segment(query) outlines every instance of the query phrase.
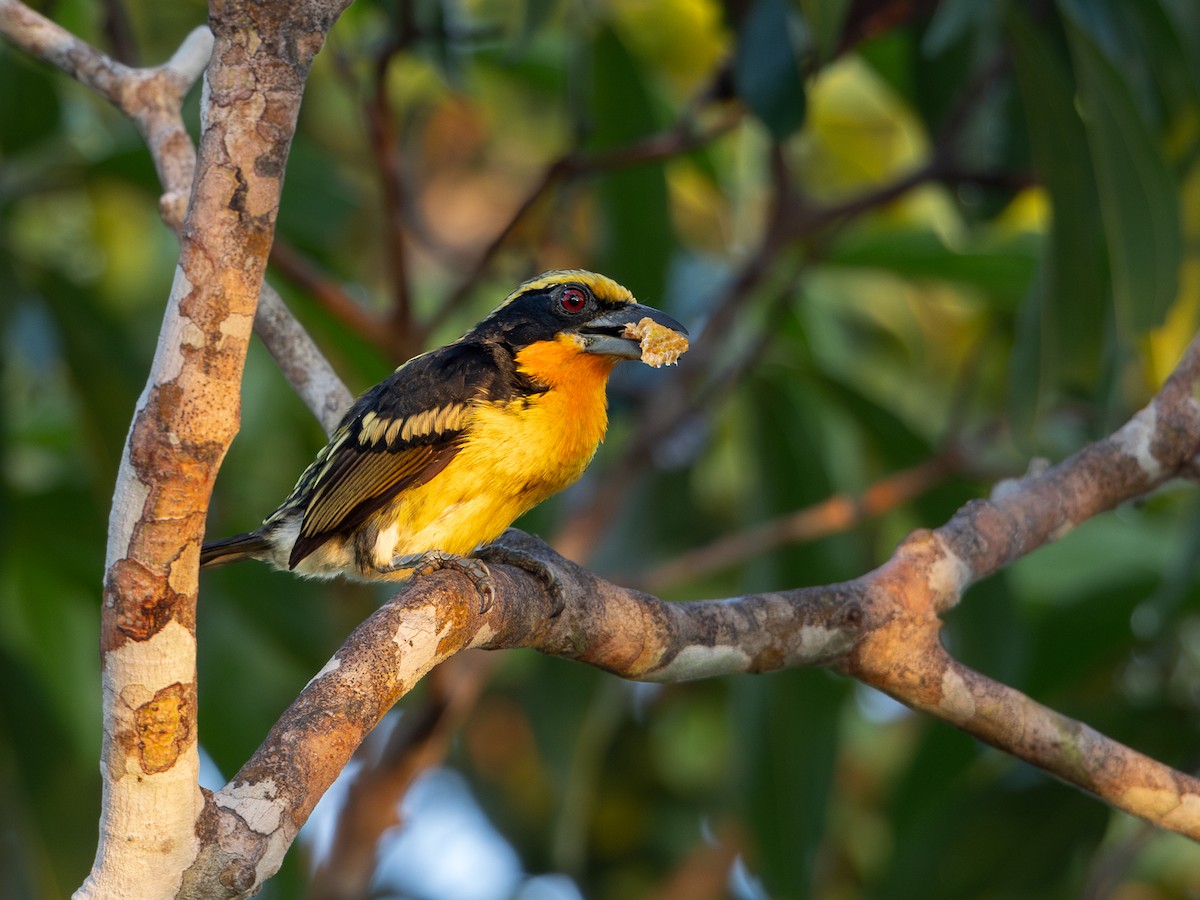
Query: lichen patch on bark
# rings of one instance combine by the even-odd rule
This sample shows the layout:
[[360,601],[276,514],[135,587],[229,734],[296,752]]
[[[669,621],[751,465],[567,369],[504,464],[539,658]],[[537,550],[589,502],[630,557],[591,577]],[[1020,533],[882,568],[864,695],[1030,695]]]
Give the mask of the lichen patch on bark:
[[1200,820],[1200,795],[1188,792],[1180,795],[1178,804],[1168,811],[1163,817],[1164,824],[1177,830],[1182,830],[1190,824]]
[[403,656],[412,653],[422,658],[435,656],[436,644],[439,640],[437,611],[432,606],[422,609],[414,609],[403,619],[394,633],[393,639]]
[[217,800],[218,805],[236,813],[252,831],[265,835],[273,832],[279,827],[283,813],[287,806],[286,800],[280,799],[277,787],[273,779],[268,778],[260,782],[234,785],[221,793]]
[[[1150,787],[1143,785],[1136,785],[1128,788],[1122,793],[1121,800],[1128,805],[1159,817],[1169,816],[1184,800],[1177,791],[1171,789]],[[1200,799],[1192,795],[1187,795],[1196,804],[1200,804]]]
[[138,752],[142,770],[151,774],[162,772],[171,768],[192,739],[192,726],[195,720],[195,692],[193,686],[175,683],[157,691],[151,700],[139,706],[134,712],[135,727],[138,735]]
[[337,671],[341,666],[341,661],[335,653],[327,662],[318,673],[311,678],[306,687],[310,686],[326,675]]
[[236,342],[235,346],[240,349],[243,344],[249,340],[254,324],[254,316],[232,313],[220,322],[219,329],[222,337],[221,344],[221,349],[225,349],[225,343],[228,339],[232,339]]
[[690,645],[685,647],[663,667],[642,676],[642,680],[654,682],[671,682],[691,680],[719,675],[746,671],[750,661],[749,655],[738,646],[712,646]]
[[1112,439],[1115,444],[1136,461],[1147,478],[1158,478],[1164,467],[1152,451],[1152,443],[1157,430],[1157,402],[1151,402],[1113,435]]
[[967,721],[975,715],[976,709],[975,701],[966,682],[962,677],[952,666],[948,666],[943,673],[941,685],[942,695],[938,705],[941,710],[948,714],[952,721],[959,723]]

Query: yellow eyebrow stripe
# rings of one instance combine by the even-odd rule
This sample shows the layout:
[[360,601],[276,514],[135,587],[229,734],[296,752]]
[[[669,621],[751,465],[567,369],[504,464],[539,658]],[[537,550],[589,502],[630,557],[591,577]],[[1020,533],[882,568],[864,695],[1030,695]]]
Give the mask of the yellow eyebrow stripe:
[[599,300],[610,302],[635,302],[635,298],[629,290],[606,276],[584,270],[567,269],[547,272],[538,277],[523,283],[507,296],[498,308],[502,308],[528,292],[541,290],[567,282],[574,282],[586,285]]

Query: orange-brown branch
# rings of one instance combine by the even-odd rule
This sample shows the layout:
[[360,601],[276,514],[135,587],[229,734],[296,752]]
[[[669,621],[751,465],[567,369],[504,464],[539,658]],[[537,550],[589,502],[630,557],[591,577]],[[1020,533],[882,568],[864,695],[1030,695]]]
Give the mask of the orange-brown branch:
[[[352,636],[279,723],[272,736],[216,800],[219,806],[262,797],[261,784],[274,784],[270,821],[286,822],[285,842],[306,817],[318,796],[372,723],[432,665],[468,645],[496,649],[525,646],[584,662],[632,679],[671,681],[805,665],[827,665],[878,688],[1153,823],[1200,840],[1200,783],[953,661],[940,643],[940,614],[954,606],[970,583],[1057,537],[1083,519],[1147,492],[1180,472],[1189,472],[1200,445],[1200,406],[1191,395],[1200,378],[1200,338],[1154,401],[1117,433],[1040,474],[999,485],[991,500],[971,503],[940,530],[914,532],[883,567],[846,584],[695,603],[668,603],[612,584],[570,562],[532,538],[510,531],[504,539],[546,563],[568,599],[562,614],[550,617],[555,602],[541,582],[516,568],[492,565],[495,600],[486,614],[479,613],[473,588],[460,573],[442,572],[409,583]],[[313,736],[309,724],[319,709],[323,736]]]

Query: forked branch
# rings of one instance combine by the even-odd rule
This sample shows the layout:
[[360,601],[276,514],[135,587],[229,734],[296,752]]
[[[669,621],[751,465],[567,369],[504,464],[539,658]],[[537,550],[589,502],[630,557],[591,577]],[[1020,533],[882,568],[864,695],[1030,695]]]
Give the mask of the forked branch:
[[[459,573],[445,572],[412,581],[358,628],[310,683],[234,779],[214,795],[197,788],[195,646],[196,556],[211,483],[237,423],[237,390],[278,206],[281,179],[308,64],[345,2],[306,0],[285,6],[214,0],[211,19],[216,40],[199,166],[178,120],[179,99],[202,68],[210,38],[196,31],[172,61],[157,69],[129,70],[12,0],[0,0],[0,34],[91,85],[139,121],[164,180],[164,216],[183,236],[180,264],[151,377],[136,413],[114,500],[105,586],[103,637],[105,706],[104,809],[96,865],[82,895],[115,895],[134,885],[141,895],[246,895],[273,875],[304,820],[369,731],[433,666],[466,648],[533,648],[635,679],[663,682],[819,664],[859,679],[1162,827],[1200,839],[1200,783],[965,667],[940,644],[941,616],[958,604],[968,586],[1106,510],[1192,471],[1200,442],[1200,344],[1195,343],[1153,402],[1116,433],[1042,473],[1000,486],[989,500],[971,503],[941,528],[911,535],[883,567],[844,584],[691,603],[670,603],[608,583],[523,534],[509,533],[506,542],[544,563],[568,601],[558,616],[544,583],[521,569],[493,565],[494,603],[481,613],[474,586]],[[309,395],[326,427],[347,397],[335,378]],[[767,247],[759,266],[746,269],[742,291],[755,284],[770,255]],[[301,375],[317,362],[300,360],[293,370]]]
[[911,534],[883,567],[845,584],[693,603],[670,603],[609,583],[520,532],[507,532],[504,542],[538,559],[552,572],[569,600],[563,613],[552,618],[553,601],[540,581],[519,569],[492,565],[496,600],[482,615],[472,586],[463,575],[446,571],[410,582],[353,634],[279,721],[264,744],[227,787],[211,798],[213,820],[269,822],[256,836],[262,847],[285,847],[368,730],[435,665],[467,647],[498,649],[525,647],[587,663],[633,680],[672,681],[820,664],[850,675],[1147,820],[1200,841],[1200,782],[1040,705],[1027,696],[971,670],[949,656],[939,641],[941,615],[958,603],[968,585],[1068,532],[1074,525],[1190,471],[1200,445],[1200,406],[1192,395],[1200,380],[1199,337],[1153,402],[1114,434],[1040,474],[999,485],[991,500],[972,502],[940,529]]

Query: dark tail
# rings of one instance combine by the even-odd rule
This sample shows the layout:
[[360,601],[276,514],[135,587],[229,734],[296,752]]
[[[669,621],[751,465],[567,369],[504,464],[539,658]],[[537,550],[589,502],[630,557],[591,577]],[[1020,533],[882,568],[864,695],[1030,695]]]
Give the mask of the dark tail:
[[257,532],[249,532],[203,544],[200,556],[200,568],[217,568],[247,558],[259,558],[270,549],[270,544]]

